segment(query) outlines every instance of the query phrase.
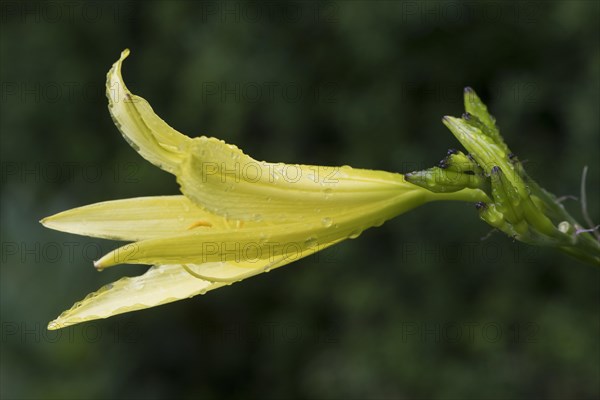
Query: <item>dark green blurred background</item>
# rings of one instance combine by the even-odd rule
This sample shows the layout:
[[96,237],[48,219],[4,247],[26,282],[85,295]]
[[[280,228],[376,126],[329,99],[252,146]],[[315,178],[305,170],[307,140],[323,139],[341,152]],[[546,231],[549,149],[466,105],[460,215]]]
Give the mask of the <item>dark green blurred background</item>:
[[[599,219],[600,3],[574,0],[563,2],[369,2],[365,1],[268,3],[208,2],[1,2],[1,231],[2,239],[1,298],[2,337],[0,386],[2,398],[304,398],[563,399],[598,398],[600,391],[600,269],[577,262],[553,250],[527,247],[496,233],[482,242],[490,228],[479,220],[472,204],[430,204],[329,250],[269,273],[194,299],[53,332],[44,330],[49,321],[93,290],[124,275],[140,274],[144,267],[124,266],[97,274],[91,261],[118,245],[114,242],[89,239],[45,229],[36,221],[55,212],[98,201],[179,192],[173,177],[144,161],[126,144],[110,119],[104,92],[105,74],[126,46],[133,51],[123,70],[131,91],[149,100],[159,115],[183,133],[215,136],[235,144],[259,160],[351,166],[403,172],[432,165],[457,143],[440,122],[441,116],[462,114],[462,87],[472,85],[495,115],[508,143],[542,185],[558,195],[578,195],[582,167],[589,165],[588,193],[592,217]],[[577,201],[566,203],[580,217]]]

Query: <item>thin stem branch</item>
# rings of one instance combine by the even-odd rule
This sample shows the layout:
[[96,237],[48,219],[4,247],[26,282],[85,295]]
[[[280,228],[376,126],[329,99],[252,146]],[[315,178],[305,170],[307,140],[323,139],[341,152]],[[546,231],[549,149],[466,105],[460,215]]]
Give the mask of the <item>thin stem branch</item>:
[[583,217],[585,221],[590,229],[585,231],[591,232],[595,236],[598,241],[600,241],[600,232],[598,232],[597,228],[598,227],[594,228],[595,225],[589,215],[587,205],[586,182],[588,168],[586,164],[583,169],[581,181],[580,194],[581,199],[580,199]]

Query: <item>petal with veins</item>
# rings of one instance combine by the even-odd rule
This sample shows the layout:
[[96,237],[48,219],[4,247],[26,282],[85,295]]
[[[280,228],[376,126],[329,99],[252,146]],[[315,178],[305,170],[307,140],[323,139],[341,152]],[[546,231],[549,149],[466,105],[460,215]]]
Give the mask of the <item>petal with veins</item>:
[[151,267],[145,274],[135,277],[125,277],[90,294],[82,300],[74,304],[72,308],[64,312],[47,326],[49,330],[59,329],[86,321],[110,317],[119,314],[152,307],[192,297],[230,284],[261,273],[270,271],[295,260],[281,259],[271,261],[267,260],[255,263],[252,268],[234,263],[222,263],[218,266],[213,263],[208,263],[201,265],[163,265]]
[[301,220],[309,216],[322,218],[332,213],[348,212],[359,208],[364,205],[377,202],[403,193],[422,190],[405,181],[402,175],[381,171],[355,169],[347,166],[333,167],[272,163],[254,160],[236,147],[214,138],[201,137],[193,139],[188,156],[182,164],[177,176],[182,192],[196,203],[214,213],[241,220],[285,222]]
[[230,229],[236,226],[235,222],[226,220],[222,217],[203,210],[184,196],[166,196],[144,197],[120,200],[108,201],[71,209],[43,219],[41,223],[48,228],[76,234],[117,240],[136,241],[170,236],[190,231],[213,229],[217,230]]
[[191,297],[226,285],[226,283],[202,280],[192,276],[180,265],[162,265],[150,268],[145,274],[135,277],[125,277],[90,294],[81,301],[74,304],[72,308],[64,312],[47,326],[49,330],[60,329],[68,326],[86,321],[108,317],[127,312],[156,306]]
[[325,217],[333,211],[342,212],[350,211],[363,205],[389,198],[407,191],[424,190],[405,181],[402,175],[383,171],[355,169],[348,166],[332,167],[263,162],[255,160],[236,147],[216,138],[200,137],[192,139],[176,131],[156,115],[146,100],[130,93],[123,81],[121,71],[122,63],[129,53],[125,50],[107,75],[107,95],[110,100],[109,109],[115,122],[126,139],[143,157],[163,169],[176,175],[183,193],[200,206],[208,211],[231,218],[247,221],[265,221],[286,222],[302,220],[308,215]]
[[232,261],[238,263],[246,261],[271,260],[286,256],[294,261],[341,240],[357,236],[364,230],[373,226],[378,226],[388,219],[423,203],[422,191],[413,191],[382,201],[362,206],[348,212],[332,214],[330,219],[326,220],[320,218],[308,217],[302,222],[269,224],[264,222],[236,230],[213,230],[191,231],[179,235],[141,241],[118,248],[104,256],[94,264],[101,269],[124,263],[151,264],[196,264]]

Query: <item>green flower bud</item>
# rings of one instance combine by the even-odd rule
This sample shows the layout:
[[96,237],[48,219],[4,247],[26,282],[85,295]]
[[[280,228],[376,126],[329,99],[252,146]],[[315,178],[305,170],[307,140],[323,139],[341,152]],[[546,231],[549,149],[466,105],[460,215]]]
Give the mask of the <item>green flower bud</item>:
[[519,234],[509,222],[507,221],[502,212],[499,211],[497,206],[492,203],[488,204],[486,203],[480,202],[476,203],[476,207],[479,211],[479,215],[481,219],[493,227],[501,231],[514,238],[518,238]]
[[405,174],[405,178],[408,182],[427,189],[435,193],[449,193],[458,191],[467,188],[475,189],[482,188],[485,183],[485,177],[481,174],[476,174],[471,170],[461,172],[448,168],[433,167],[426,170],[409,173]]
[[438,167],[447,170],[457,172],[465,173],[471,175],[484,175],[484,172],[481,168],[471,156],[467,155],[460,151],[451,148],[448,152],[447,156],[438,163]]
[[467,150],[469,157],[455,150],[438,165],[446,170],[458,173],[467,173],[466,168],[477,171],[468,160],[474,161],[483,173],[475,172],[475,176],[481,176],[481,180],[477,181],[478,188],[484,191],[491,198],[490,202],[476,204],[481,219],[510,236],[516,239],[530,244],[555,247],[573,256],[585,261],[600,265],[600,244],[590,233],[590,229],[586,229],[575,221],[553,195],[542,188],[528,176],[522,165],[504,142],[496,125],[494,117],[490,115],[485,105],[471,88],[466,88],[464,97],[466,113],[460,118],[445,116],[442,121]]
[[495,118],[489,113],[486,105],[481,100],[472,88],[466,87],[464,90],[464,104],[466,112],[467,113],[475,117],[473,123],[481,126],[484,133],[491,137],[497,145],[501,147],[506,152],[508,152],[508,148],[504,142],[497,127]]

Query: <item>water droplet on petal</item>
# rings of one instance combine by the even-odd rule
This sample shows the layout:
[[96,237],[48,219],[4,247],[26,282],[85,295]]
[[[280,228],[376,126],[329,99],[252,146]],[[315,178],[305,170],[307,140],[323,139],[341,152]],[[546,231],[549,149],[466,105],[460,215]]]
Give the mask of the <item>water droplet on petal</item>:
[[348,237],[349,239],[353,239],[357,238],[361,235],[362,231],[360,230],[355,230],[351,232]]
[[318,243],[316,238],[314,237],[309,237],[305,242],[305,246],[308,248],[315,247]]
[[331,227],[333,223],[332,219],[328,217],[326,217],[321,220],[323,226],[327,227]]

